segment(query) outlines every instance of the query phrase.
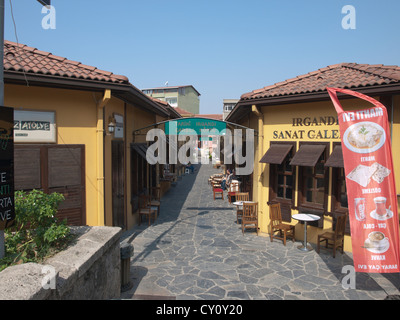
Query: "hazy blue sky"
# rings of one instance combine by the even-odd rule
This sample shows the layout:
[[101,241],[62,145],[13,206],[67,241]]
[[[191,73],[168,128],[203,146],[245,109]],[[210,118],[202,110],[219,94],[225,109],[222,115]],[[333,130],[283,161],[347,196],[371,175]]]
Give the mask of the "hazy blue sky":
[[[231,0],[148,0],[144,1],[124,0],[52,0],[56,13],[56,29],[42,29],[42,19],[47,15],[41,12],[42,6],[35,0],[12,0],[19,42],[69,59],[127,76],[132,84],[139,88],[163,86],[167,80],[170,86],[192,84],[200,93],[200,113],[222,113],[222,100],[236,98],[247,92],[340,62],[352,62],[373,64],[400,65],[400,0]],[[346,5],[353,5],[356,10],[356,30],[342,29],[342,8]],[[16,41],[10,10],[10,0],[6,0],[5,39]]]

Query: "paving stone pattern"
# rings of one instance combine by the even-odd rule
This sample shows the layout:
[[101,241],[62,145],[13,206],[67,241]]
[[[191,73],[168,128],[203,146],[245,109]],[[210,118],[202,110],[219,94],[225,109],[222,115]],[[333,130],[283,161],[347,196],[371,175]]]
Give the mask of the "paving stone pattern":
[[251,229],[242,234],[240,223],[236,224],[236,207],[228,203],[225,191],[224,200],[218,199],[214,201],[211,186],[207,184],[210,174],[222,172],[211,165],[197,165],[195,173],[186,175],[162,198],[161,213],[155,223],[150,226],[145,222],[126,232],[123,237],[133,237],[134,253],[131,262],[132,289],[120,295],[125,299],[159,299],[196,300],[200,299],[213,300],[227,299],[246,300],[260,299],[267,300],[296,299],[349,300],[384,299],[389,295],[399,295],[400,274],[374,274],[356,273],[356,289],[344,289],[341,281],[347,274],[342,272],[342,266],[353,265],[351,253],[338,254],[334,260],[330,251],[321,250],[320,255],[314,251],[305,253],[297,249],[300,242],[287,241],[286,248],[279,239],[271,243],[269,237],[255,234]]

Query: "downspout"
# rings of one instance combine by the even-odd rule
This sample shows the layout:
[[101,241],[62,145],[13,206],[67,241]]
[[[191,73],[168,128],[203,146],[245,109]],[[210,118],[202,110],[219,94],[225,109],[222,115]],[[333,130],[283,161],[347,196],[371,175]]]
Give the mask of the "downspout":
[[391,121],[390,125],[391,133],[390,132],[391,136],[391,144],[393,141],[393,124],[394,120],[393,122],[394,112],[394,97],[395,96],[391,95]]
[[104,162],[105,138],[105,124],[104,120],[105,114],[105,107],[111,98],[111,89],[106,89],[102,98],[97,105],[97,128],[96,132],[97,152],[97,173],[96,171],[97,179],[97,226],[104,226],[106,221],[105,212],[105,185],[104,181],[105,171]]
[[[259,216],[259,226],[262,225],[262,221],[264,221],[263,216],[263,210],[262,210],[264,202],[263,199],[263,188],[262,190],[263,183],[263,179],[264,175],[263,172],[264,168],[264,164],[259,162],[258,159],[263,156],[263,133],[264,119],[263,115],[260,111],[256,105],[252,105],[252,113],[257,117],[258,121],[258,138],[257,142],[258,146],[258,158],[255,159],[255,163],[257,164],[257,196]],[[254,178],[253,181],[254,184]]]

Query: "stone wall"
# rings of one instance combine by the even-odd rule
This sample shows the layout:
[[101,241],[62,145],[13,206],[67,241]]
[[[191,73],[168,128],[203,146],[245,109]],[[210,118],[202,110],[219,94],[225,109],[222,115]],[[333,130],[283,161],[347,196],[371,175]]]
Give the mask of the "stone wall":
[[120,241],[121,229],[113,227],[77,227],[72,230],[78,237],[75,243],[63,251],[52,257],[42,264],[29,263],[10,267],[0,272],[0,300],[49,300],[60,299],[64,300],[73,299],[88,299],[92,300],[101,299],[114,299],[120,297],[121,287],[121,278]]

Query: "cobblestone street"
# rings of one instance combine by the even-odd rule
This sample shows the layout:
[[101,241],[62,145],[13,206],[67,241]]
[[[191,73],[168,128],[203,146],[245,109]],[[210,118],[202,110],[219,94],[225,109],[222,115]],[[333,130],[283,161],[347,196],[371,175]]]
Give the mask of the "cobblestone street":
[[238,299],[243,300],[264,299],[268,300],[283,299],[363,300],[368,299],[384,299],[389,295],[399,295],[399,274],[370,274],[356,273],[356,289],[343,289],[342,280],[346,274],[341,272],[344,265],[352,265],[351,253],[337,254],[335,260],[330,251],[321,250],[319,255],[315,250],[305,253],[296,248],[301,243],[288,241],[286,248],[279,239],[271,243],[269,237],[248,231],[243,236],[240,225],[236,223],[236,207],[228,202],[225,193],[224,200],[213,200],[213,195],[208,180],[211,174],[221,172],[210,165],[197,165],[195,173],[186,175],[162,198],[161,213],[155,223],[150,226],[145,223],[126,232],[122,238],[131,238],[134,249],[134,255],[131,260],[132,289],[120,295],[124,299],[175,299],[179,300],[192,299]]

